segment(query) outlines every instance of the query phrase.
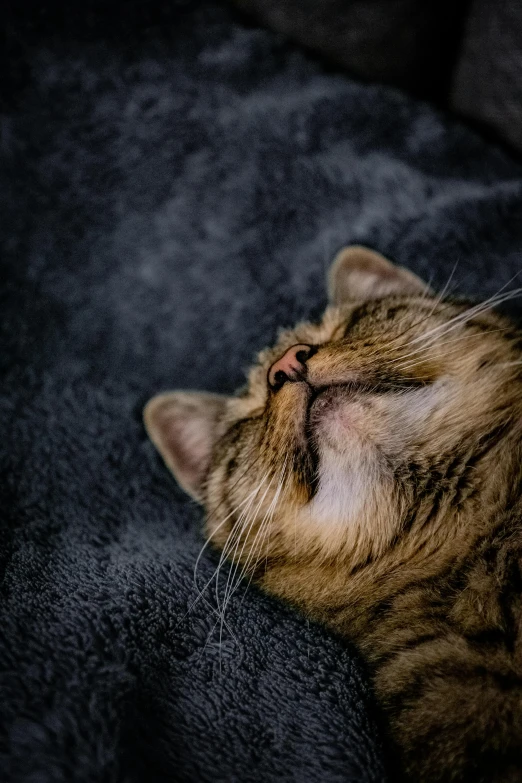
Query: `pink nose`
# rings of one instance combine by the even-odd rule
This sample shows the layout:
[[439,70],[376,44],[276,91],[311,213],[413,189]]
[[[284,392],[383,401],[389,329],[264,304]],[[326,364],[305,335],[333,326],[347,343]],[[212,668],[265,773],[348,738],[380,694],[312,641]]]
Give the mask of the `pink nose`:
[[278,389],[287,381],[294,381],[303,380],[306,370],[306,362],[312,352],[312,346],[304,344],[296,344],[287,350],[270,368],[268,372],[268,383],[274,389]]

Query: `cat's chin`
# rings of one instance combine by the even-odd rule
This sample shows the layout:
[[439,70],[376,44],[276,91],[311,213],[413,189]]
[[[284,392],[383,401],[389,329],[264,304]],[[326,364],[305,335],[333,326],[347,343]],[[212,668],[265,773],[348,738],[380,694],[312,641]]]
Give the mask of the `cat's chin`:
[[335,449],[343,449],[356,433],[362,424],[362,411],[358,400],[347,386],[332,386],[320,392],[312,402],[309,412],[309,425],[315,439]]

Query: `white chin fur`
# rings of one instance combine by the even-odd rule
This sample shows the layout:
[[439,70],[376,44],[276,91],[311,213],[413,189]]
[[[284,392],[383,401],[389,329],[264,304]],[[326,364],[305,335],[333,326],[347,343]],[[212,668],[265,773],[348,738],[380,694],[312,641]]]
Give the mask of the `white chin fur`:
[[317,521],[331,525],[341,524],[350,525],[354,519],[359,518],[370,496],[371,473],[362,454],[360,445],[354,443],[354,452],[350,456],[347,452],[341,456],[338,451],[328,447],[321,449],[319,465],[320,477],[318,490],[311,503],[313,514]]

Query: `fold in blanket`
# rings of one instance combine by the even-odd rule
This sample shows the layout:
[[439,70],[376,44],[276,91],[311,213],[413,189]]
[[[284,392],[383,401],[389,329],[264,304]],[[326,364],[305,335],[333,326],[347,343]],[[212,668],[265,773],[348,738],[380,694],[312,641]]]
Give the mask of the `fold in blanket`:
[[223,566],[218,586],[201,592],[216,570],[217,556],[202,548],[201,513],[179,490],[148,442],[141,421],[142,406],[153,393],[173,387],[229,392],[241,384],[252,354],[273,339],[278,327],[322,311],[325,269],[340,245],[357,242],[373,246],[441,287],[452,273],[466,293],[491,295],[520,270],[522,239],[522,169],[463,129],[390,89],[359,85],[332,73],[270,33],[246,26],[227,6],[184,2],[162,8],[131,2],[121,7],[121,30],[85,9],[62,9],[64,18],[37,34],[16,21],[25,37],[5,79],[15,84],[23,71],[25,81],[2,114],[2,250],[1,528],[2,598],[0,606],[0,779],[17,783],[91,781],[377,782],[386,780],[380,717],[356,652],[246,584],[233,595],[222,622],[220,613],[228,570]]

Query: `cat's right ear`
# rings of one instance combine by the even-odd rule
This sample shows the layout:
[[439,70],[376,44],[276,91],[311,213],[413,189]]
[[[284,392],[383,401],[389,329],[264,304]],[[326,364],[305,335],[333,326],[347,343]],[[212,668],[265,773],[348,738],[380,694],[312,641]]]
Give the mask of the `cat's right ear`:
[[198,392],[184,392],[180,391],[160,394],[152,398],[145,407],[143,415],[145,427],[149,436],[181,487],[197,501],[202,502],[202,487],[210,462],[216,435],[217,424],[225,410],[227,398],[221,395]]
[[328,291],[330,304],[341,305],[348,300],[369,300],[395,294],[426,294],[430,288],[417,276],[403,267],[395,265],[379,253],[363,246],[354,245],[343,248],[336,256],[332,264],[328,278]]

